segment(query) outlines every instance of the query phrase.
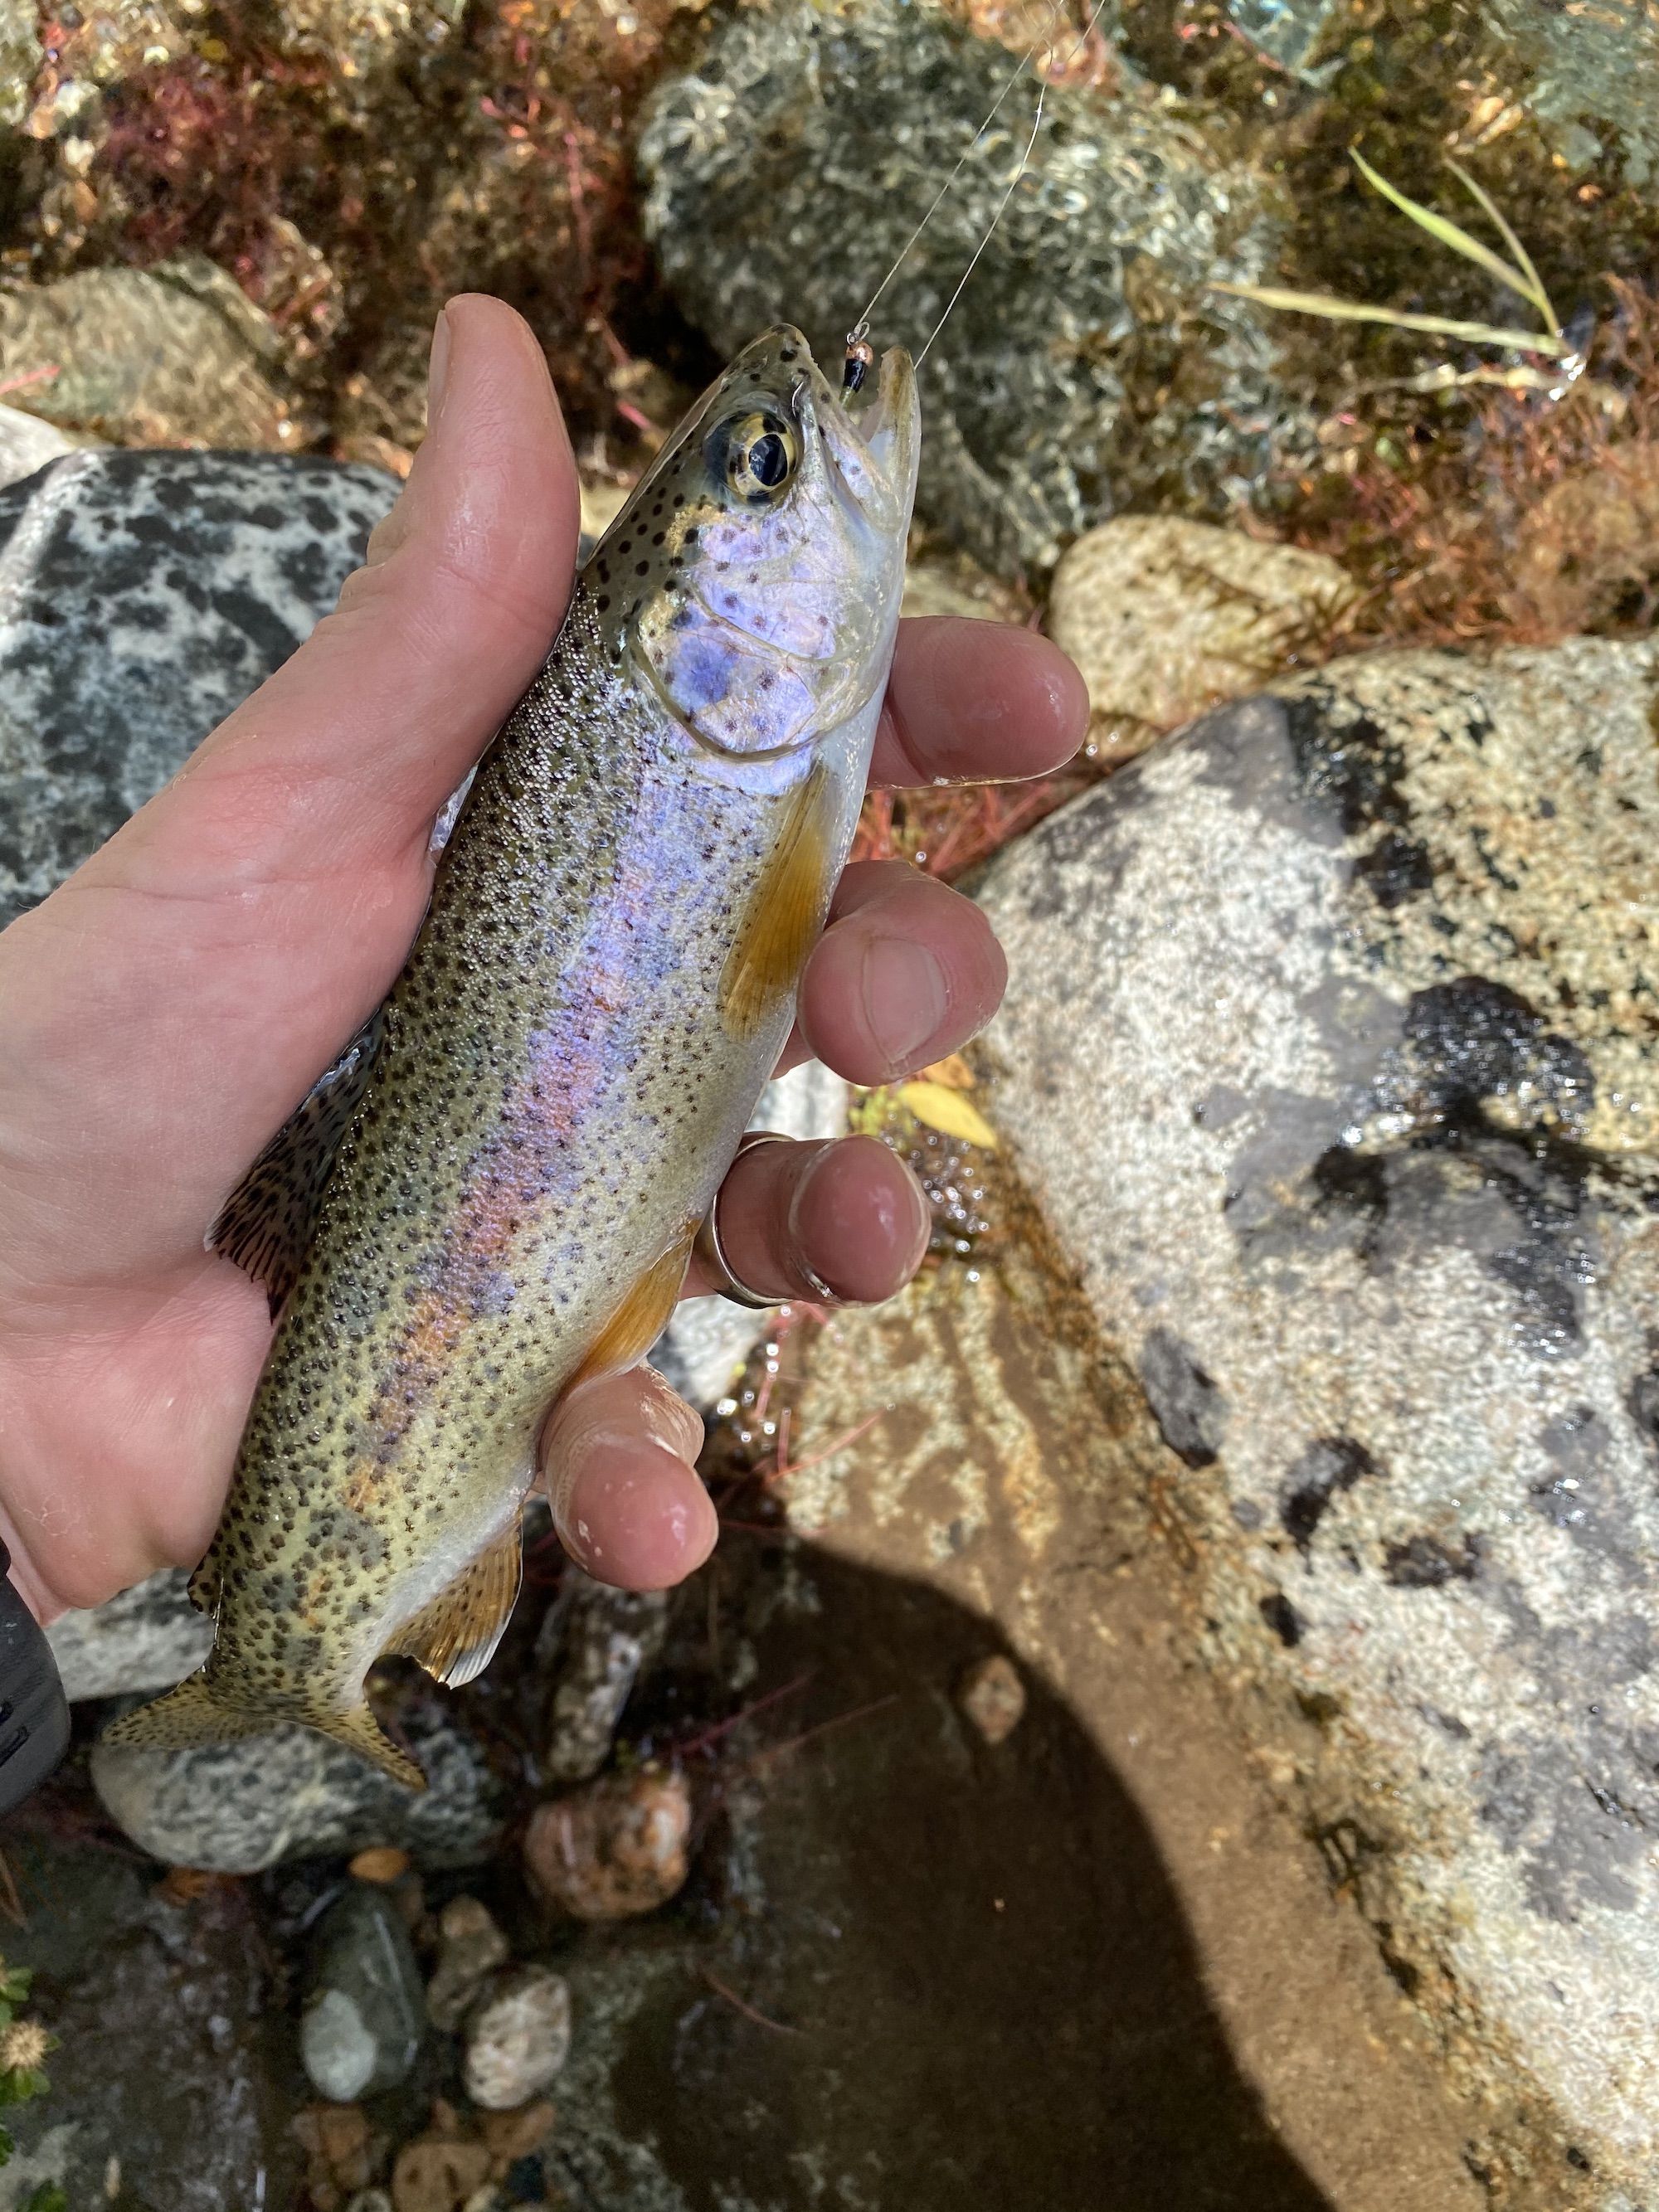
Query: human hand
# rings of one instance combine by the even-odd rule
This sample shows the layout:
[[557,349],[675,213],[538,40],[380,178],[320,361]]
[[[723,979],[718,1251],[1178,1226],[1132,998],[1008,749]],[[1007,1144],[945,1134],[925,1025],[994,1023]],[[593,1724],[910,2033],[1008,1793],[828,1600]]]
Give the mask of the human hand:
[[[330,614],[300,652],[202,744],[175,778],[48,899],[0,935],[0,1524],[18,1588],[40,1616],[100,1601],[166,1564],[193,1565],[211,1537],[270,1330],[264,1289],[203,1246],[203,1231],[256,1153],[391,986],[428,897],[431,822],[538,669],[567,604],[579,534],[577,473],[539,345],[505,304],[474,295],[450,303],[434,337],[431,426],[405,489]],[[786,1066],[814,1054],[855,1082],[888,1081],[957,1048],[994,1011],[1006,976],[1000,951],[974,905],[902,863],[850,866],[805,973]],[[634,1588],[668,1586],[701,1564],[715,1540],[715,1515],[692,1465],[702,1425],[659,1377],[640,1369],[571,1390],[545,1425],[539,1458],[567,1547],[602,1578]],[[939,619],[903,625],[872,773],[884,785],[1039,774],[1072,754],[1087,719],[1082,680],[1051,645],[1006,627]],[[734,1268],[757,1291],[860,1302],[890,1297],[919,1266],[928,1233],[924,1198],[903,1164],[873,1139],[758,1146],[734,1164],[721,1200],[721,1237]]]

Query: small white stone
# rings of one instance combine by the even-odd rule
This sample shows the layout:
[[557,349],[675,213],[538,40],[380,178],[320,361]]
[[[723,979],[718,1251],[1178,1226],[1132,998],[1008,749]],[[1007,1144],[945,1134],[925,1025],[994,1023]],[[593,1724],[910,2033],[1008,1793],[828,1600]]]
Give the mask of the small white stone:
[[571,2011],[568,1988],[562,1977],[544,1966],[529,1965],[507,1976],[482,2002],[468,2023],[463,2073],[465,2091],[476,2104],[489,2111],[514,2110],[549,2087],[566,2063],[571,2041]]

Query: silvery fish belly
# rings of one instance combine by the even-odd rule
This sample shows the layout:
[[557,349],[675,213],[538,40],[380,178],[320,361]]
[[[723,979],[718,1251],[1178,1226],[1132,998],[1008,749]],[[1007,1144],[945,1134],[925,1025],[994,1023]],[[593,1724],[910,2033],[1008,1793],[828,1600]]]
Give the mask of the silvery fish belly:
[[520,1504],[545,1408],[571,1382],[641,1358],[672,1308],[690,1248],[791,1025],[796,986],[852,838],[893,645],[919,436],[909,360],[889,354],[873,400],[856,416],[830,389],[798,331],[780,327],[746,349],[686,419],[582,571],[547,664],[484,757],[440,864],[428,919],[386,1003],[264,1152],[215,1225],[210,1241],[265,1282],[282,1316],[240,1448],[224,1517],[191,1589],[216,1626],[206,1666],[157,1703],[117,1723],[110,1740],[161,1747],[248,1734],[284,1721],[320,1728],[412,1785],[420,1770],[384,1735],[362,1698],[365,1672],[383,1652],[410,1653],[444,1681],[471,1680],[494,1650],[519,1588]]

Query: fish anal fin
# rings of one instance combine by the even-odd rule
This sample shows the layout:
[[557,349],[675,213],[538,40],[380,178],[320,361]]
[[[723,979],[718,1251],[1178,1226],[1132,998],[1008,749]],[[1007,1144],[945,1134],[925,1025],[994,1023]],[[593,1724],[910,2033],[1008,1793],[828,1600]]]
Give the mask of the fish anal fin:
[[175,1751],[263,1734],[292,1721],[311,1727],[355,1752],[401,1785],[417,1791],[426,1787],[425,1777],[415,1760],[392,1741],[365,1702],[341,1713],[306,1710],[274,1711],[218,1696],[204,1669],[153,1702],[119,1718],[103,1732],[100,1747],[157,1752]]
[[334,1160],[366,1091],[384,1035],[384,1009],[378,1009],[338,1059],[325,1071],[290,1118],[270,1140],[227,1200],[206,1235],[206,1247],[225,1255],[266,1287],[273,1316],[290,1292],[312,1235]]
[[694,1222],[659,1259],[648,1265],[597,1332],[571,1382],[571,1386],[606,1373],[619,1372],[633,1365],[651,1349],[673,1312],[684,1281],[696,1228]]
[[471,1680],[486,1668],[505,1630],[519,1592],[522,1567],[521,1516],[515,1511],[511,1525],[471,1560],[460,1574],[397,1632],[386,1651],[412,1656],[438,1681],[456,1688]]
[[798,982],[802,967],[821,929],[830,890],[831,861],[830,831],[836,798],[834,781],[822,763],[817,763],[793,791],[774,848],[764,865],[722,972],[719,1006],[727,1030],[737,1037],[750,1035]]

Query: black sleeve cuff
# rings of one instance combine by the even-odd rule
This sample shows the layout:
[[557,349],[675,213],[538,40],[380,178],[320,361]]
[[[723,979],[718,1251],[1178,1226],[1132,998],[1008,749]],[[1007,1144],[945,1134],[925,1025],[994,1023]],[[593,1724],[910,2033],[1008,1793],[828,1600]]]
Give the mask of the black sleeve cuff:
[[[8,1578],[0,1572],[0,1815],[13,1810],[44,1781],[62,1758],[70,1739],[70,1712],[52,1650],[43,1631]],[[10,1561],[3,1545],[0,1543],[0,1571],[9,1571]]]

